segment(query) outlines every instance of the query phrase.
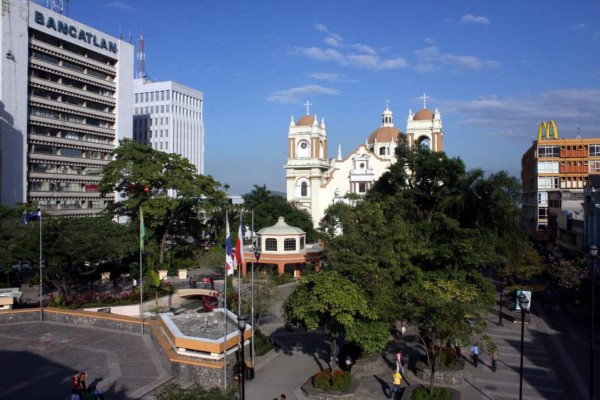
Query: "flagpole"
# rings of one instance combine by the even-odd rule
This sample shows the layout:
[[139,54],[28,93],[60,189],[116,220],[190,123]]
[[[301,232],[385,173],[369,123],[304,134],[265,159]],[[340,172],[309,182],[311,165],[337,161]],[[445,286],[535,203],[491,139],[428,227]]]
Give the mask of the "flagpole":
[[139,252],[140,278],[139,286],[140,290],[140,309],[141,331],[141,335],[144,336],[144,317],[143,312],[144,314],[143,305],[143,257],[144,245],[145,229],[143,215],[143,209],[144,208],[140,207],[140,248]]
[[[243,257],[239,257],[239,260],[237,256],[239,254],[243,254],[243,237],[239,237],[238,242],[239,240],[239,245],[240,249],[237,249],[237,245],[236,248],[236,261],[238,265],[238,319],[241,315],[241,299],[242,301],[241,292],[241,285],[242,275],[241,271],[243,266]],[[242,224],[242,213],[240,210],[240,228]],[[238,231],[238,236],[242,234],[241,227]]]
[[[228,325],[227,312],[227,295],[228,265],[229,259],[228,261],[227,236],[226,238],[226,262],[224,274],[225,275],[224,284],[224,306],[223,310],[224,318],[224,325],[225,329],[224,336],[224,372],[224,389],[227,390],[227,329]],[[226,235],[229,235],[228,217],[228,213],[226,210],[226,226],[227,228]]]
[[39,255],[40,253],[39,259],[40,277],[39,281],[40,285],[40,321],[43,321],[43,274],[42,261],[43,257],[42,248],[42,225],[41,210],[38,210],[38,211],[40,215],[40,224],[39,231],[40,235],[39,240]]
[[[255,347],[255,342],[254,337],[255,333],[254,322],[254,259],[253,257],[251,266],[252,270],[251,271],[251,327],[252,331],[251,342],[251,357],[252,367],[254,367]],[[255,242],[254,221],[254,208],[252,208],[252,250],[254,251]]]

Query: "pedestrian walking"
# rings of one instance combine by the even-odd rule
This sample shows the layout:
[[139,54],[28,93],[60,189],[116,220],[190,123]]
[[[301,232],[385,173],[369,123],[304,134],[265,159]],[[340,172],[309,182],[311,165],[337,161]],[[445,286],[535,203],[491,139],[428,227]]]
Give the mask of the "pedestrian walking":
[[400,372],[395,370],[392,375],[393,382],[392,383],[392,387],[389,394],[388,398],[394,398],[396,393],[400,393],[401,391],[402,377],[400,373]]
[[494,372],[496,372],[497,366],[497,361],[494,352],[492,352],[490,356],[491,370]]
[[474,367],[477,367],[478,365],[479,352],[478,343],[476,343],[472,346],[471,351],[471,353]]
[[396,355],[396,371],[403,373],[402,358],[402,351],[399,351]]

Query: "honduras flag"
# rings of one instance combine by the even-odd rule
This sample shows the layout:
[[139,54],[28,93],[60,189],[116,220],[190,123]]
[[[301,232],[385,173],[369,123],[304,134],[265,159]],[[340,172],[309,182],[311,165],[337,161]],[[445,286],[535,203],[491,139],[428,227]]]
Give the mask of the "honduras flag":
[[26,224],[31,221],[40,221],[42,220],[42,216],[41,209],[39,209],[34,212],[30,213],[26,213],[23,218],[23,223]]

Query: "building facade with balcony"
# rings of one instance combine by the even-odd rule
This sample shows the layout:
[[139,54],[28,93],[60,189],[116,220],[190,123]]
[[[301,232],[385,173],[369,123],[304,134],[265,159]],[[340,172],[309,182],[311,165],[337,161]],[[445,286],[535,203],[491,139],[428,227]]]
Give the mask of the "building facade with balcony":
[[392,113],[387,106],[381,117],[381,125],[368,136],[365,144],[360,145],[344,159],[339,145],[337,158],[327,159],[328,139],[324,118],[319,122],[317,116],[308,113],[296,122],[291,118],[288,133],[288,157],[285,167],[287,200],[296,204],[311,215],[314,226],[318,226],[328,207],[337,202],[352,202],[345,196],[351,194],[363,196],[390,166],[396,160],[395,147],[404,136],[411,146],[415,144],[426,147],[434,151],[443,151],[443,128],[439,110],[429,111],[424,103],[424,108],[414,114],[409,110],[406,136],[394,125]]
[[548,240],[549,216],[549,192],[556,191],[582,191],[587,184],[589,174],[600,173],[600,138],[559,138],[555,122],[541,123],[538,133],[538,137],[524,154],[522,158],[521,174],[522,188],[522,207],[521,226],[529,236],[542,240]]
[[195,165],[198,173],[204,174],[204,135],[203,112],[203,93],[199,91],[172,81],[153,82],[146,78],[134,79],[134,117],[133,121],[134,133],[134,140],[147,145],[157,150],[181,155]]
[[115,200],[112,194],[102,199],[98,187],[104,167],[112,160],[113,152],[121,138],[132,138],[133,74],[133,45],[32,2],[7,0],[3,2],[1,23],[3,35],[1,47],[0,75],[1,150],[0,195],[2,204],[12,206],[18,203],[33,203],[50,214],[76,217],[97,215],[105,209],[106,205]]

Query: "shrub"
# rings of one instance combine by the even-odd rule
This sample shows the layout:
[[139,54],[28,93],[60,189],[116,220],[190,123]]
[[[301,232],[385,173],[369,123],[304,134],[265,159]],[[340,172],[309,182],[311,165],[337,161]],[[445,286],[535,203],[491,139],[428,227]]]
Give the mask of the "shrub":
[[272,340],[270,337],[264,335],[259,329],[254,332],[254,339],[256,355],[261,356],[265,354],[275,347]]
[[443,388],[434,388],[432,397],[429,394],[429,388],[421,386],[421,387],[416,388],[413,392],[412,396],[412,400],[452,400],[452,392],[447,389]]
[[313,376],[312,380],[313,386],[318,389],[326,391],[332,391],[347,392],[350,390],[351,382],[351,373],[339,370],[335,370],[333,376],[333,381],[331,381],[331,369],[324,369]]

